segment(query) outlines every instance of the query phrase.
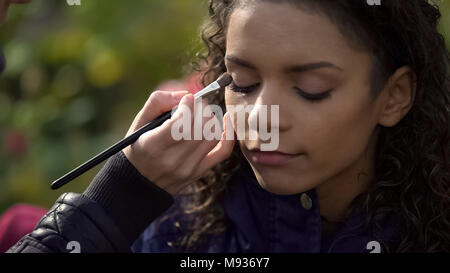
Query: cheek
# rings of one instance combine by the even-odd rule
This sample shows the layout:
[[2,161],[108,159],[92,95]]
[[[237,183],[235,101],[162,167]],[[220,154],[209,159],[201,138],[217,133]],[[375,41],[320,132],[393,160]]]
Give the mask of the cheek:
[[252,100],[249,98],[253,96],[251,96],[241,93],[235,92],[230,90],[228,86],[227,88],[226,86],[224,95],[225,101],[225,103],[226,107],[230,106],[239,105],[243,105],[252,104]]
[[312,123],[307,137],[310,142],[309,150],[311,157],[316,167],[325,169],[342,168],[356,160],[363,152],[367,146],[376,124],[372,119],[373,106],[368,103],[352,104],[346,103],[327,112],[327,115],[321,115]]

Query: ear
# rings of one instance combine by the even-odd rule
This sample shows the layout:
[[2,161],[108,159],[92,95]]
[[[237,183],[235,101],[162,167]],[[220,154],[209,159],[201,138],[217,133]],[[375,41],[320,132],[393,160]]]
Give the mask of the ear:
[[395,72],[390,78],[381,95],[380,108],[378,123],[383,126],[388,127],[394,126],[408,113],[412,106],[414,101],[416,88],[416,78],[415,74],[409,66],[403,66],[395,71]]

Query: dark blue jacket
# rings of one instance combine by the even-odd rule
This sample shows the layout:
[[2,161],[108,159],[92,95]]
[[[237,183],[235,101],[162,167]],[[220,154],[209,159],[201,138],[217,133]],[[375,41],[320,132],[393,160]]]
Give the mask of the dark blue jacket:
[[[230,184],[230,188],[226,193],[222,204],[229,221],[229,227],[227,231],[217,236],[212,236],[195,251],[200,252],[299,252],[308,253],[327,252],[378,252],[386,250],[386,247],[394,245],[397,240],[397,232],[389,222],[385,221],[380,231],[374,233],[363,229],[363,223],[364,215],[358,210],[332,234],[326,237],[322,236],[321,218],[315,189],[300,194],[288,195],[276,195],[265,190],[259,185],[253,172],[250,168],[243,168]],[[170,216],[173,211],[169,210],[149,226],[131,248],[135,252],[177,252],[173,243],[177,237],[183,234],[183,223],[181,219],[170,217],[164,221],[160,221],[166,216]]]
[[[127,159],[121,151],[108,161],[83,194],[71,193],[63,194],[32,231],[7,251],[16,253],[39,252],[74,252],[177,252],[172,246],[177,237],[183,234],[186,223],[180,217],[161,222],[162,217],[170,215],[175,207],[173,197],[141,175]],[[276,195],[268,192],[261,188],[250,168],[243,168],[229,184],[222,202],[228,220],[228,229],[219,235],[210,236],[197,248],[196,252],[365,252],[379,252],[396,243],[398,234],[388,220],[375,232],[364,230],[363,225],[364,214],[357,211],[335,232],[326,238],[322,236],[321,219],[315,190],[293,195]]]

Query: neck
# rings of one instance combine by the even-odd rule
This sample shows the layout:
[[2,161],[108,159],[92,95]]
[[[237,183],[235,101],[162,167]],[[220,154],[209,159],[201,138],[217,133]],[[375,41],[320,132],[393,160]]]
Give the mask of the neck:
[[360,194],[366,190],[374,178],[374,161],[375,141],[371,141],[371,142],[361,156],[354,164],[337,175],[323,183],[316,188],[321,215],[329,222],[339,222],[344,220],[347,215],[347,210],[352,201]]

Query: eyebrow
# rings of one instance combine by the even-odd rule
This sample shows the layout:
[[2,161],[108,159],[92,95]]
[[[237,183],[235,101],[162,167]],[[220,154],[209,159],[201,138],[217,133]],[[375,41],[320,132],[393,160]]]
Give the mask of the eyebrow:
[[[311,63],[298,65],[291,66],[286,68],[285,71],[287,73],[303,72],[317,69],[326,68],[333,68],[342,71],[343,69],[331,63],[322,61],[322,62]],[[225,55],[225,60],[229,61],[244,67],[251,69],[256,69],[256,67],[250,63],[235,56],[231,55]]]

